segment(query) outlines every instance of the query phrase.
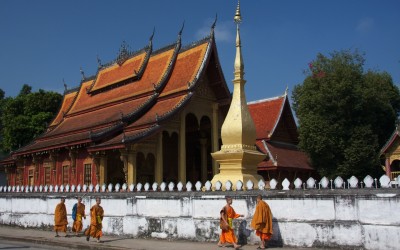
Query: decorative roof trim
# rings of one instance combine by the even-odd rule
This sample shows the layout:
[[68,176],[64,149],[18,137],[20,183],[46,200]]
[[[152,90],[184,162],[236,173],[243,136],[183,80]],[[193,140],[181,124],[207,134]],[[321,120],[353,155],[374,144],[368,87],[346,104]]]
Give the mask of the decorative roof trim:
[[206,36],[208,37],[205,37],[197,41],[191,43],[181,48],[180,52],[178,53],[181,53],[191,49],[199,45],[210,41],[211,40],[211,36]]
[[89,134],[89,138],[94,142],[99,140],[103,138],[111,135],[117,132],[118,131],[123,129],[124,125],[125,124],[121,121],[119,121],[113,126],[109,127],[104,130],[94,133],[90,131]]
[[380,155],[381,154],[387,153],[386,152],[390,147],[392,145],[396,138],[400,136],[397,128],[397,126],[395,130],[385,144],[380,151]]
[[[87,94],[94,95],[114,88],[125,85],[134,81],[135,81],[139,80],[142,76],[149,60],[152,50],[152,46],[150,45],[148,46],[147,46],[143,49],[133,54],[127,59],[125,61],[127,60],[143,53],[147,53],[139,69],[140,70],[136,72],[136,74],[129,78],[124,80],[119,81],[110,85],[102,87],[98,89],[92,90],[97,80],[101,70],[106,69],[103,67],[98,70],[97,74],[96,74],[92,83],[86,90]],[[113,65],[115,64],[111,64],[109,67]]]
[[252,101],[251,102],[247,102],[248,105],[251,105],[261,103],[268,102],[280,99],[286,96],[285,94],[283,95],[274,97],[263,99]]
[[133,136],[127,137],[123,137],[123,140],[122,138],[121,142],[126,144],[129,143],[133,143],[138,141],[142,139],[143,138],[147,137],[154,134],[159,131],[162,127],[158,124],[157,123],[150,127],[146,130]]
[[18,156],[25,155],[42,152],[46,152],[52,150],[58,149],[58,150],[65,147],[75,146],[77,145],[89,143],[91,142],[90,139],[83,139],[81,140],[73,141],[65,143],[58,144],[50,146],[43,148],[35,149],[26,151],[18,152],[13,152],[12,156]]
[[[40,135],[40,136],[46,133],[47,132],[52,130],[60,124],[64,119],[64,118],[69,111],[76,100],[79,93],[79,91],[80,87],[75,87],[77,88],[74,88],[76,92],[71,103],[68,108],[64,111],[61,110],[63,106],[65,99],[65,98],[67,94],[71,94],[75,91],[69,90],[64,92],[64,94],[63,99],[61,103],[58,111],[57,114],[49,124],[50,124],[45,131],[45,132]],[[63,112],[63,114],[61,119],[59,123],[52,125],[55,120],[60,112]]]
[[[206,51],[200,66],[197,72],[196,71],[196,75],[192,81],[188,83],[188,90],[191,91],[193,90],[196,85],[196,84],[202,73],[204,73],[204,69],[206,65],[210,58],[211,50],[213,42],[214,41],[212,36],[208,37],[208,43]],[[201,44],[200,42],[199,44]]]
[[[120,86],[121,82],[123,82],[122,86],[123,85],[137,80],[141,78],[147,65],[147,64],[152,53],[153,45],[153,39],[155,31],[154,27],[152,34],[149,39],[149,44],[145,47],[135,52],[129,52],[126,47],[127,46],[122,46],[122,49],[120,49],[120,53],[118,57],[113,61],[105,65],[101,65],[98,69],[93,82],[90,87],[86,89],[86,92],[93,95],[106,90],[116,87],[115,85]],[[134,76],[125,80],[115,83],[109,86],[105,86],[105,87],[94,90],[92,90],[96,82],[100,72],[101,71],[115,64],[116,63],[120,66],[126,61],[132,58],[143,53],[147,53],[139,69]]]
[[74,92],[79,91],[80,87],[81,86],[79,86],[69,89],[67,89],[64,91],[64,95],[66,95]]
[[154,85],[155,89],[156,92],[159,93],[163,90],[169,79],[172,73],[172,70],[177,60],[178,55],[181,48],[181,35],[183,30],[184,24],[183,25],[179,33],[177,41],[175,45],[174,51],[170,61],[168,65],[166,70],[165,70],[163,75],[158,83]]
[[268,135],[269,138],[271,138],[271,137],[275,131],[282,116],[283,111],[286,104],[287,98],[287,93],[285,92],[286,93],[282,96],[284,99],[282,103],[282,105],[280,109],[279,114],[275,122],[275,124],[273,128]]
[[277,166],[278,164],[277,160],[274,158],[270,150],[269,149],[267,144],[265,140],[264,139],[261,141],[263,144],[263,145],[267,152],[270,160],[271,160],[274,166]]
[[97,141],[116,133],[124,128],[125,124],[128,124],[133,122],[137,120],[138,119],[150,109],[156,102],[159,95],[158,93],[155,93],[143,103],[130,113],[126,115],[121,115],[121,119],[114,125],[103,130],[95,133],[90,133],[90,139],[94,141]]
[[166,120],[167,119],[175,114],[190,100],[193,95],[193,92],[189,92],[186,96],[175,105],[172,109],[160,116],[156,115],[156,122],[159,123]]
[[125,116],[122,117],[122,121],[125,123],[131,123],[137,120],[138,119],[150,109],[157,101],[157,99],[159,95],[158,93],[154,93],[148,100],[140,105],[133,111]]

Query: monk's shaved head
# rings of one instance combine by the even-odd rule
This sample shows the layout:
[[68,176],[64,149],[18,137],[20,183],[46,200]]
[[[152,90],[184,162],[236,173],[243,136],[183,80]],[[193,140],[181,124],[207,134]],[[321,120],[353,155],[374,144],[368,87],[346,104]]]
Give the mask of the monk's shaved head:
[[261,195],[257,195],[257,200],[262,200],[262,196]]

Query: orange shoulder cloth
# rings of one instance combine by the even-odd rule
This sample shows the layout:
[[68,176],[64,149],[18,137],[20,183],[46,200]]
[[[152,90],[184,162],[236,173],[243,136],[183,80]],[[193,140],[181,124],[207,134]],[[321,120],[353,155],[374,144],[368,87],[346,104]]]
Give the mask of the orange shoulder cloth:
[[268,204],[263,201],[259,201],[256,207],[256,209],[253,218],[251,222],[251,227],[255,230],[259,231],[263,233],[271,234],[273,233],[272,226],[272,214]]

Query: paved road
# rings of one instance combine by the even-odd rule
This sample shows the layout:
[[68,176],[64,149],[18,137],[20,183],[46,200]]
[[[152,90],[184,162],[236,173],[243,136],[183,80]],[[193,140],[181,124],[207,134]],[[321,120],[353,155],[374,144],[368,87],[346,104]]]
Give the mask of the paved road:
[[[126,249],[141,250],[213,250],[211,249],[220,250],[224,249],[229,250],[233,250],[232,247],[221,248],[217,247],[216,242],[196,242],[177,240],[136,239],[124,236],[104,236],[102,239],[102,243],[97,243],[95,239],[91,239],[88,243],[85,237],[77,237],[73,236],[67,237],[54,237],[54,232],[35,229],[25,229],[0,225],[0,249],[61,249],[111,249],[126,250]],[[255,245],[246,245],[241,248],[243,250],[254,250],[258,247]],[[293,250],[294,248],[278,247],[272,247],[267,249],[286,250]],[[300,250],[316,250],[319,248],[295,248]]]

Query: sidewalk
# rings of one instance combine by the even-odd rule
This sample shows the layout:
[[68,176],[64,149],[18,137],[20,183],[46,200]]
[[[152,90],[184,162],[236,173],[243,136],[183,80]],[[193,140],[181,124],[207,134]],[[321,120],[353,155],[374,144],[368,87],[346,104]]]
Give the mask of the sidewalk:
[[[51,231],[45,231],[37,229],[25,229],[0,225],[0,240],[6,240],[24,242],[31,242],[31,243],[77,249],[114,249],[155,250],[171,249],[176,250],[195,250],[224,249],[216,246],[216,243],[204,242],[195,242],[179,240],[174,241],[151,239],[140,239],[128,238],[125,236],[105,236],[101,238],[102,243],[97,243],[95,239],[91,238],[89,242],[87,242],[85,236],[78,237],[72,236],[66,238],[60,235],[60,237],[54,237],[55,233]],[[255,245],[245,245],[240,249],[247,250],[254,250],[258,247]],[[270,249],[278,249],[283,250],[292,249],[294,248],[278,247],[267,248]],[[309,250],[312,248],[295,248],[298,249]],[[234,248],[228,247],[225,249],[232,249]]]

